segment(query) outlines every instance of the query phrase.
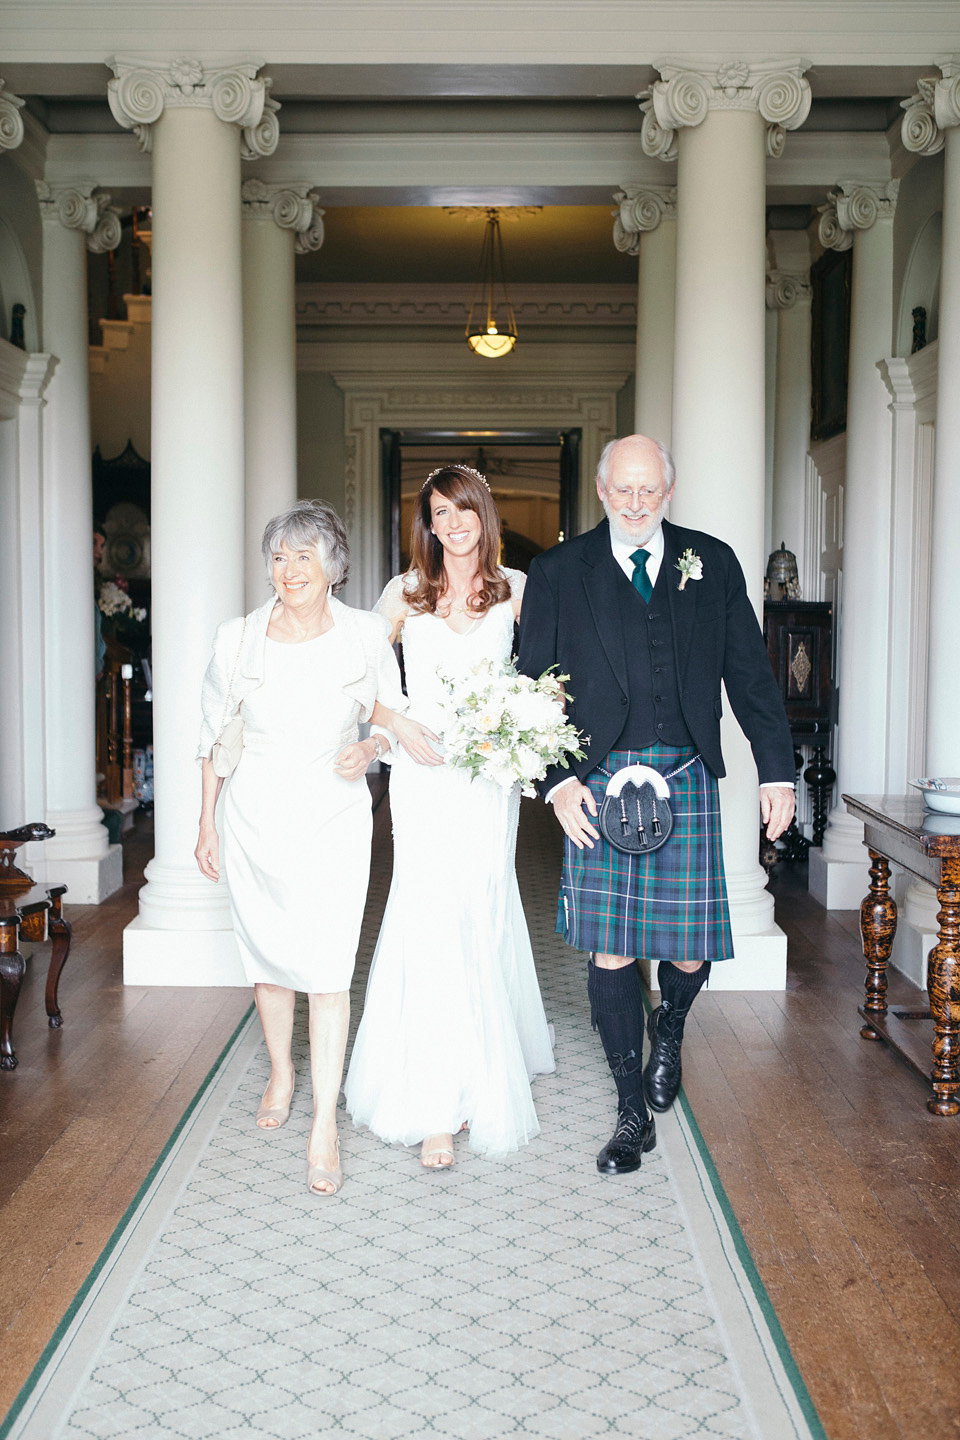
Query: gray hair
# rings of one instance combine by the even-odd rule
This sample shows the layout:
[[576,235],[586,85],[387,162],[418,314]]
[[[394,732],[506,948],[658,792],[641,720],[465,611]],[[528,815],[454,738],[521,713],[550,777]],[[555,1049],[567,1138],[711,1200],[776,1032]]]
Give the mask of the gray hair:
[[261,547],[268,579],[272,571],[272,557],[284,543],[294,549],[315,550],[332,593],[336,593],[346,582],[349,572],[349,551],[346,531],[336,511],[326,502],[319,500],[301,500],[288,510],[272,518],[265,527]]
[[625,439],[641,438],[649,439],[659,455],[662,473],[666,489],[669,493],[675,482],[676,474],[674,461],[670,451],[663,443],[648,437],[639,437],[629,436],[611,440],[604,447],[599,458],[596,475],[597,480],[606,491],[609,470],[614,448]]

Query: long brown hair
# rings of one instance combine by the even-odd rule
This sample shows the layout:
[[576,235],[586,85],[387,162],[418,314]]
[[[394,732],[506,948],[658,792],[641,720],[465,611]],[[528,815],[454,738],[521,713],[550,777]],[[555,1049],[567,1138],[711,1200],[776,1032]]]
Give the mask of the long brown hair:
[[446,589],[443,548],[432,530],[431,496],[436,492],[461,510],[469,510],[478,515],[482,526],[476,565],[482,586],[471,599],[470,609],[481,615],[493,606],[510,598],[510,585],[499,566],[500,518],[487,485],[476,471],[465,465],[451,464],[434,471],[421,489],[414,511],[411,534],[411,569],[416,577],[416,587],[405,596],[412,611],[434,613]]

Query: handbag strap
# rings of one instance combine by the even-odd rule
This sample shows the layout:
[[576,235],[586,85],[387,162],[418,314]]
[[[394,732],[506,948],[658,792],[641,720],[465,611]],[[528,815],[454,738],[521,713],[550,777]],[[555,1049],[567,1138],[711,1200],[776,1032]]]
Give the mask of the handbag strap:
[[[681,773],[701,758],[700,751],[689,760],[666,775],[661,778],[668,780]],[[609,779],[613,778],[612,773],[603,767],[598,765],[594,769],[604,776]]]
[[244,641],[246,624],[246,617],[244,615],[242,631],[228,687],[227,698],[216,743],[220,742],[230,713],[231,697]]

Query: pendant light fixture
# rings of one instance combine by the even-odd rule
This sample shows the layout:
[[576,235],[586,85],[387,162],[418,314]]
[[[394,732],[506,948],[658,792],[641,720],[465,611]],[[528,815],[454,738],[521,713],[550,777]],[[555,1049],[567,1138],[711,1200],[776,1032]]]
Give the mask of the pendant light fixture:
[[507,293],[503,260],[503,252],[498,208],[489,208],[487,212],[475,298],[471,306],[465,333],[470,348],[478,355],[488,358],[497,358],[507,355],[514,349],[517,339],[517,328],[514,312]]

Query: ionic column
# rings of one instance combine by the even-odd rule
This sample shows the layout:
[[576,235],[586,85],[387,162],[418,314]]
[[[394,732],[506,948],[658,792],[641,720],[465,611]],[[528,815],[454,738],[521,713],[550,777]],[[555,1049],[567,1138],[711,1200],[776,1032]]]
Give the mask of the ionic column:
[[276,107],[252,63],[210,68],[191,58],[169,62],[115,60],[107,94],[115,118],[153,152],[152,337],[152,584],[154,649],[155,851],[140,898],[140,914],[125,931],[125,980],[136,983],[193,984],[241,983],[225,890],[202,878],[193,857],[200,803],[200,771],[193,761],[200,718],[200,686],[217,623],[243,612],[244,478],[240,159],[270,153],[277,141]]
[[[887,703],[889,637],[888,596],[891,531],[891,468],[889,396],[877,364],[889,354],[893,327],[893,223],[898,181],[871,183],[843,181],[821,209],[820,240],[826,248],[853,248],[843,527],[843,583],[838,636],[838,686],[837,793],[876,794],[884,792],[888,746]],[[827,908],[856,908],[862,899],[864,866],[863,828],[839,801],[831,812],[821,851],[810,851],[809,889]]]
[[943,77],[920,81],[920,92],[907,103],[901,132],[906,149],[928,155],[944,149],[944,184],[938,356],[937,409],[934,458],[925,774],[934,775],[960,775],[960,739],[957,720],[960,715],[960,682],[955,624],[958,558],[960,551],[960,370],[960,78],[960,55],[938,61]]
[[[939,61],[942,77],[925,77],[918,82],[918,92],[905,103],[901,134],[906,150],[928,156],[944,151],[944,179],[936,422],[935,433],[927,669],[926,744],[923,773],[930,775],[960,774],[960,745],[957,733],[960,692],[955,640],[950,637],[950,616],[956,604],[956,572],[960,543],[960,420],[956,399],[960,385],[960,56]],[[926,959],[937,938],[938,901],[932,885],[913,878],[905,890],[892,961],[922,988],[926,983]]]
[[293,504],[297,495],[296,407],[295,254],[319,249],[323,240],[323,211],[317,207],[318,193],[306,185],[293,187],[267,184],[257,178],[243,182],[242,260],[243,264],[245,489],[245,605],[248,610],[263,602],[268,592],[259,545],[267,520]]
[[17,149],[24,139],[24,126],[20,111],[26,102],[5,88],[5,81],[0,77],[0,152]]
[[94,583],[92,557],[92,507],[86,251],[102,252],[116,247],[122,234],[117,213],[108,207],[109,195],[95,195],[93,183],[53,187],[37,181],[43,228],[43,346],[58,362],[47,392],[43,421],[44,460],[43,477],[45,715],[47,823],[58,832],[45,846],[45,878],[65,880],[72,903],[98,903],[122,885],[122,849],[111,846],[96,797],[95,722]]
[[614,213],[613,240],[618,251],[639,256],[635,386],[635,431],[660,440],[669,447],[671,443],[676,262],[676,187],[646,186],[625,188],[614,195],[619,207]]
[[[678,478],[672,513],[677,522],[714,533],[732,545],[743,567],[754,608],[761,613],[764,557],[765,156],[782,150],[785,131],[801,124],[810,107],[810,90],[797,60],[702,67],[658,66],[662,77],[646,103],[642,142],[645,153],[677,158],[677,248],[673,439]],[[735,988],[781,988],[785,982],[786,939],[773,920],[773,904],[758,857],[759,815],[757,773],[748,744],[729,713],[721,726],[727,777],[721,784],[724,858],[736,957],[716,981]]]
[[767,273],[766,296],[767,309],[776,312],[777,324],[773,452],[773,484],[771,514],[771,541],[774,549],[783,541],[797,556],[799,574],[805,574],[805,474],[810,428],[811,385],[811,287],[809,281],[809,243],[805,232],[786,232],[776,236],[779,266]]

